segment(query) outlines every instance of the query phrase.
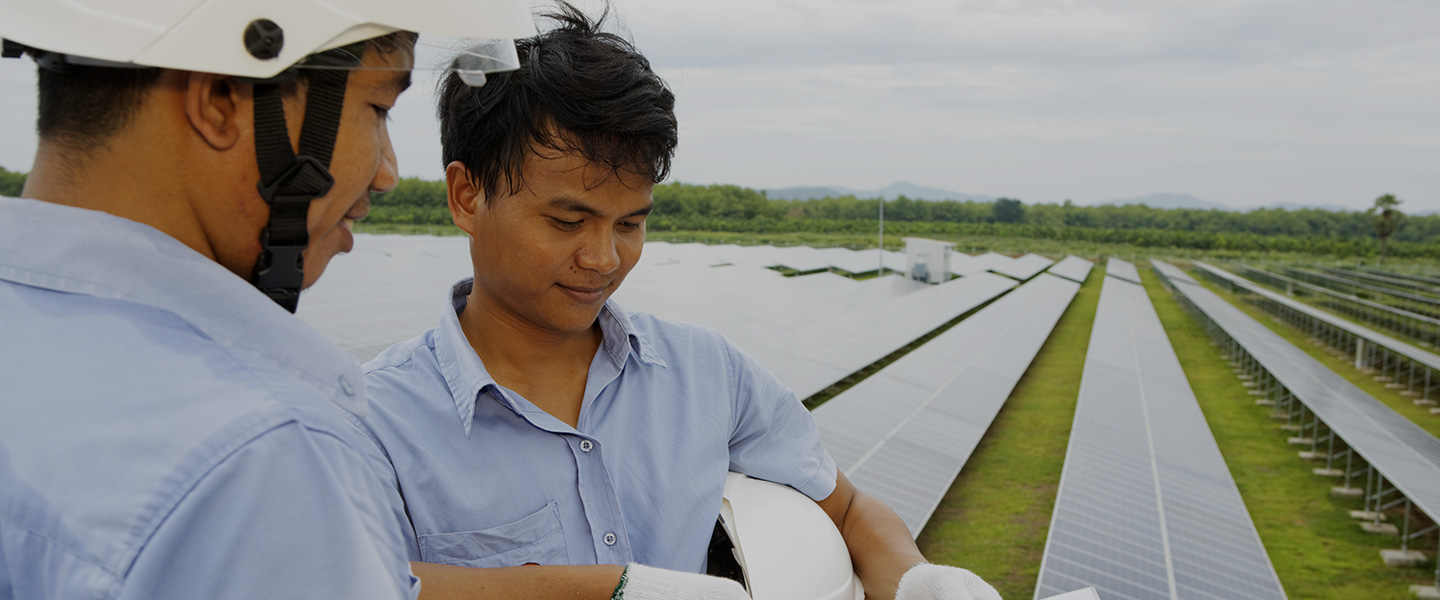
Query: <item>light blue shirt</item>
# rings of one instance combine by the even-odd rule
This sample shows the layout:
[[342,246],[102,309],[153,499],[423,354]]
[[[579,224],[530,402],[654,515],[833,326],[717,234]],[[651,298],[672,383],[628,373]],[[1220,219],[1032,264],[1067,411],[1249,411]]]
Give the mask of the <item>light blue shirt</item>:
[[467,340],[458,320],[473,282],[467,279],[451,289],[439,327],[386,350],[365,366],[372,406],[362,425],[386,451],[409,515],[411,559],[476,567],[639,563],[692,572],[703,572],[728,470],[791,486],[813,498],[824,499],[835,489],[836,466],[821,444],[813,419],[796,397],[756,361],[712,330],[622,311],[614,302],[607,303],[598,317],[604,339],[590,366],[577,425],[574,429],[493,380]]
[[363,414],[366,406],[359,364],[231,272],[153,228],[99,212],[34,201],[0,198],[0,598],[236,599],[275,598],[413,599],[419,589],[408,568],[401,531],[395,524],[404,507],[374,468],[375,448],[346,421],[345,410]]

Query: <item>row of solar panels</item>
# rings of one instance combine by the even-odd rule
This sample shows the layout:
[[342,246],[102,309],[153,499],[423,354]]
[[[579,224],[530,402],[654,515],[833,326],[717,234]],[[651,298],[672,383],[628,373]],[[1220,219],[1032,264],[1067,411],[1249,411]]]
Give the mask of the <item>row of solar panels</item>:
[[[1243,353],[1253,359],[1263,372],[1302,404],[1344,444],[1420,510],[1434,519],[1440,516],[1440,446],[1438,439],[1220,297],[1202,286],[1170,277],[1167,269],[1161,273],[1169,280],[1181,301],[1214,329],[1220,331]],[[1196,263],[1206,272],[1218,275],[1217,269]]]
[[[710,245],[695,243],[648,242],[645,248],[651,264],[665,264],[670,261],[681,262],[708,261],[711,266],[754,266],[770,268],[777,267],[801,273],[835,270],[853,274],[864,274],[878,271],[882,265],[889,271],[903,272],[908,268],[906,255],[902,252],[873,250],[853,250],[845,248],[814,248],[806,246],[779,247],[766,245],[746,246],[731,244]],[[1015,258],[992,252],[973,256],[953,251],[950,255],[950,273],[962,277],[987,272],[995,272],[1023,281],[1028,280],[1051,265],[1053,261],[1046,257],[1030,254]]]
[[1419,293],[1434,296],[1440,296],[1440,287],[1432,283],[1407,278],[1397,277],[1388,273],[1363,271],[1330,267],[1320,267],[1319,270],[1341,277],[1369,282],[1373,284],[1388,288]]
[[1412,319],[1431,325],[1440,325],[1440,319],[1427,316],[1331,289],[1301,281],[1282,274],[1242,263],[1231,263],[1231,267],[1239,271],[1242,275],[1255,281],[1292,292],[1301,290],[1328,298],[1342,301],[1392,315],[1397,318]]
[[1430,296],[1386,287],[1322,271],[1281,265],[1277,267],[1279,271],[1291,277],[1347,293],[1377,295],[1380,301],[1432,316],[1440,316],[1440,299]]
[[1043,273],[965,320],[850,388],[813,412],[824,442],[840,469],[861,489],[885,501],[905,521],[913,536],[920,532],[1081,285],[1075,282]]
[[1072,430],[1036,589],[1035,598],[1092,585],[1107,599],[1205,598],[1220,599],[1284,599],[1284,592],[1160,321],[1132,264],[1113,258],[1109,260],[1086,357]]
[[1440,369],[1440,357],[1433,353],[1369,328],[1329,313],[1279,293],[1272,291],[1220,268],[1195,260],[1195,267],[1230,286],[1265,298],[1271,301],[1343,330],[1376,346],[1388,349],[1432,370]]
[[1354,267],[1349,270],[1380,275],[1395,279],[1400,279],[1428,284],[1440,294],[1440,278],[1432,274],[1416,273],[1407,273],[1371,267]]

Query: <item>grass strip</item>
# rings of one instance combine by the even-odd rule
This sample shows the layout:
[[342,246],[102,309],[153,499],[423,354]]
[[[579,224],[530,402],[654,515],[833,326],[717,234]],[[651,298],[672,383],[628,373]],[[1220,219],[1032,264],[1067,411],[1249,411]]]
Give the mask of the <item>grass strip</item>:
[[1008,599],[1030,598],[1035,586],[1073,418],[1084,361],[1104,273],[1098,266],[1090,275],[1023,376],[917,540],[929,561],[966,567],[986,579]]

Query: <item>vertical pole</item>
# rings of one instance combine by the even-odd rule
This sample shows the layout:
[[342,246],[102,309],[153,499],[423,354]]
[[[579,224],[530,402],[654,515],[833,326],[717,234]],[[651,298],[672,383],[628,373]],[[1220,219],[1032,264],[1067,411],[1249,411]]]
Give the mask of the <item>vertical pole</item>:
[[1402,553],[1408,550],[1410,514],[1411,503],[1407,496],[1405,503],[1405,510],[1404,523],[1401,536],[1402,544],[1401,549]]
[[1374,473],[1374,470],[1372,465],[1367,464],[1367,469],[1366,473],[1367,475],[1364,500],[1364,510],[1368,512],[1370,509],[1370,503],[1371,499],[1370,496]]
[[1334,441],[1335,437],[1332,429],[1327,434],[1328,441],[1327,452],[1327,458],[1326,469],[1329,470],[1333,469],[1334,447]]
[[879,265],[878,269],[881,276],[884,276],[884,267],[883,263],[884,257],[884,208],[885,200],[883,194],[879,199]]
[[1345,489],[1349,490],[1351,486],[1352,471],[1352,467],[1354,451],[1352,447],[1347,449],[1347,454],[1345,482]]

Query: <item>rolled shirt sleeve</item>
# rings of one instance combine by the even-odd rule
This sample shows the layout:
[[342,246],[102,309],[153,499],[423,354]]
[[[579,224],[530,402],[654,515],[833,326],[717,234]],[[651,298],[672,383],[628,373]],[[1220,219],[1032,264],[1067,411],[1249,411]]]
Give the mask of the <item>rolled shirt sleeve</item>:
[[264,432],[220,461],[196,483],[164,518],[131,567],[118,599],[279,598],[416,599],[419,581],[411,575],[399,531],[395,526],[380,483],[355,447],[331,434],[290,422]]

